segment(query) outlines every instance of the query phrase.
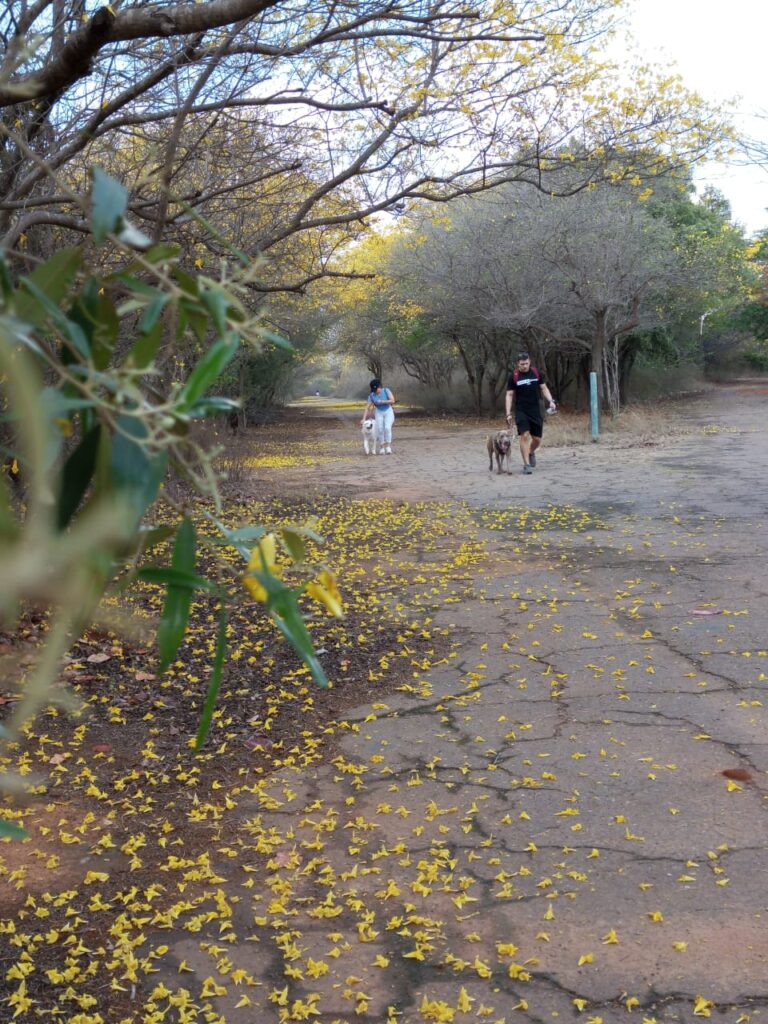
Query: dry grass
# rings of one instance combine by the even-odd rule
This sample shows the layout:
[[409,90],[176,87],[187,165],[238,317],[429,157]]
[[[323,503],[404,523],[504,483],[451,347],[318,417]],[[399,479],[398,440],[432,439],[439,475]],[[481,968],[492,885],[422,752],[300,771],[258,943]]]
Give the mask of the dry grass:
[[[616,416],[601,416],[599,427],[599,441],[613,445],[651,445],[663,439],[688,434],[694,429],[681,413],[679,405],[665,404],[640,404],[627,407]],[[546,442],[548,447],[568,447],[592,443],[589,413],[560,412],[546,421]]]

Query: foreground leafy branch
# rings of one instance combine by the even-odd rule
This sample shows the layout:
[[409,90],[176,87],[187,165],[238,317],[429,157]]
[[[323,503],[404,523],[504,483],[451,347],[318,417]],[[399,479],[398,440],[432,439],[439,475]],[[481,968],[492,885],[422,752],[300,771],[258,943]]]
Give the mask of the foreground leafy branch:
[[[232,530],[222,525],[214,451],[195,441],[194,421],[236,409],[235,402],[208,394],[243,343],[260,348],[264,332],[242,299],[251,268],[246,258],[222,266],[220,280],[190,275],[181,268],[176,248],[153,244],[126,219],[127,193],[123,186],[97,169],[86,205],[95,244],[63,249],[24,277],[3,260],[0,264],[0,442],[4,467],[0,482],[0,565],[3,577],[0,624],[11,628],[31,602],[45,610],[49,620],[48,638],[31,676],[23,684],[23,698],[0,735],[5,741],[17,738],[41,707],[57,699],[55,686],[62,656],[88,625],[98,620],[114,626],[99,607],[106,593],[137,578],[164,587],[165,599],[158,629],[159,671],[172,663],[186,632],[193,592],[206,591],[218,607],[218,640],[208,695],[196,742],[198,749],[205,740],[225,663],[227,609],[248,594],[265,605],[277,627],[309,667],[318,685],[328,685],[299,609],[298,596],[305,591],[335,614],[343,613],[331,574],[307,565],[305,539],[322,540],[310,531],[294,528],[268,535],[259,524]],[[186,337],[200,353],[190,371],[163,391],[156,363],[165,346]],[[207,501],[214,536],[199,539],[187,507],[162,489],[169,471],[184,481],[191,497]],[[242,556],[244,579],[233,586],[221,557],[209,577],[196,573],[197,555],[202,542],[218,554],[228,547]],[[278,544],[295,568],[301,585],[288,586],[278,565]],[[149,564],[147,558],[164,542],[173,545],[170,564]],[[9,779],[5,788],[22,789],[20,781]],[[16,831],[0,823],[0,836]]]

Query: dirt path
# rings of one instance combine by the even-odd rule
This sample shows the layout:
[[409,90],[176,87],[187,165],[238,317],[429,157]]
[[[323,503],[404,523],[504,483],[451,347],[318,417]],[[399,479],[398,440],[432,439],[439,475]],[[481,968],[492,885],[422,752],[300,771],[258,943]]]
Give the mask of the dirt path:
[[[61,942],[43,918],[82,888],[60,972],[87,961],[100,912],[109,913],[113,985],[84,1000],[82,975],[70,994],[57,973],[55,998],[78,1024],[269,1024],[313,1019],[321,1024],[558,1021],[692,1023],[705,1016],[733,1024],[768,1020],[768,952],[765,874],[768,843],[768,590],[764,570],[768,553],[768,396],[763,386],[720,388],[700,401],[679,406],[688,433],[656,445],[623,436],[577,447],[544,446],[534,476],[488,474],[484,429],[401,418],[396,427],[396,455],[365,459],[353,421],[327,420],[303,431],[300,445],[277,441],[257,463],[249,484],[255,497],[300,496],[304,508],[331,495],[352,503],[371,529],[359,531],[352,576],[377,608],[442,640],[435,657],[416,656],[399,637],[411,670],[395,693],[351,710],[334,726],[332,760],[314,760],[311,735],[283,754],[283,767],[271,777],[240,773],[200,799],[185,777],[187,802],[157,834],[136,818],[145,875],[132,887],[128,851],[80,853],[85,881],[26,905],[19,928],[40,928],[40,944]],[[90,868],[118,872],[127,882],[104,911]],[[181,813],[210,843],[207,854],[191,856],[174,828]],[[25,978],[14,930],[6,931],[17,988]],[[15,1018],[23,1024],[41,1019],[33,1004]],[[145,883],[152,848],[158,884]],[[254,430],[256,455],[269,447]],[[375,672],[393,670],[386,656]]]
[[[329,435],[350,448],[348,461],[283,475],[280,485],[302,492],[385,496],[396,501],[453,502],[471,510],[485,554],[470,570],[471,586],[458,603],[435,606],[434,625],[447,627],[459,645],[454,656],[393,699],[354,711],[339,759],[310,778],[289,773],[271,780],[269,801],[258,807],[258,833],[276,839],[271,912],[242,909],[280,937],[270,946],[235,943],[226,954],[265,981],[258,1017],[237,1017],[233,992],[216,1003],[227,1020],[315,1019],[326,1022],[572,1020],[581,1013],[593,1024],[619,1022],[631,1011],[647,1021],[690,1021],[712,1015],[732,1023],[768,1017],[768,943],[766,930],[768,603],[763,567],[768,554],[766,396],[760,388],[722,388],[684,410],[691,434],[659,447],[635,447],[625,441],[568,449],[544,448],[534,477],[487,474],[482,431],[398,423],[395,456],[365,459],[343,432]],[[177,957],[207,959],[188,938],[176,950]]]

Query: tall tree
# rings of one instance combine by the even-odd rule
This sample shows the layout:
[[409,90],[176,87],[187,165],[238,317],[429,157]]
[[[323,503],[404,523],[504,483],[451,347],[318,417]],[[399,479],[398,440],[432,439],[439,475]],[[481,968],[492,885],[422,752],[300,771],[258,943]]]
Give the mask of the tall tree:
[[[0,134],[0,236],[5,246],[52,247],[50,228],[82,230],[86,227],[68,193],[88,161],[112,152],[127,178],[131,176],[125,150],[142,143],[141,174],[132,179],[132,214],[146,221],[155,239],[194,210],[219,213],[224,197],[241,197],[245,186],[268,196],[250,240],[256,251],[271,252],[293,235],[360,223],[373,214],[418,199],[440,200],[515,179],[542,185],[542,175],[568,157],[583,173],[570,176],[569,188],[576,189],[606,174],[624,178],[657,173],[673,145],[685,162],[707,152],[722,123],[671,79],[661,83],[649,73],[630,89],[622,89],[604,62],[592,59],[616,9],[615,0],[523,0],[513,7],[474,0],[458,6],[451,0],[216,0],[206,3],[135,2],[90,9],[80,0],[23,0],[0,12]],[[325,270],[321,253],[314,266],[285,276],[291,288]]]

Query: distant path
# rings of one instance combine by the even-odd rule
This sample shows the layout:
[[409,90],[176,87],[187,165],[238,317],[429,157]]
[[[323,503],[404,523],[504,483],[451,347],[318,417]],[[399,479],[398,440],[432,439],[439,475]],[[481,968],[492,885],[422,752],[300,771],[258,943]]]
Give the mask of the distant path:
[[[482,428],[440,428],[404,418],[396,424],[396,455],[365,459],[352,425],[322,428],[324,445],[338,445],[342,460],[280,472],[281,492],[448,503],[469,511],[477,532],[446,538],[468,578],[468,596],[434,608],[434,626],[447,627],[458,646],[455,658],[415,676],[413,691],[350,712],[340,759],[309,776],[284,771],[271,781],[271,794],[239,809],[249,835],[281,836],[272,894],[234,911],[240,935],[271,908],[276,947],[243,942],[229,952],[273,992],[258,1020],[294,1020],[316,1003],[321,1024],[442,1021],[575,1021],[610,1024],[631,1020],[691,1024],[707,1016],[732,1024],[768,1019],[768,917],[765,880],[768,861],[768,395],[760,386],[737,384],[678,407],[692,433],[652,448],[611,441],[571,448],[544,447],[533,477],[489,475]],[[187,938],[172,951],[177,958],[201,958]]]

